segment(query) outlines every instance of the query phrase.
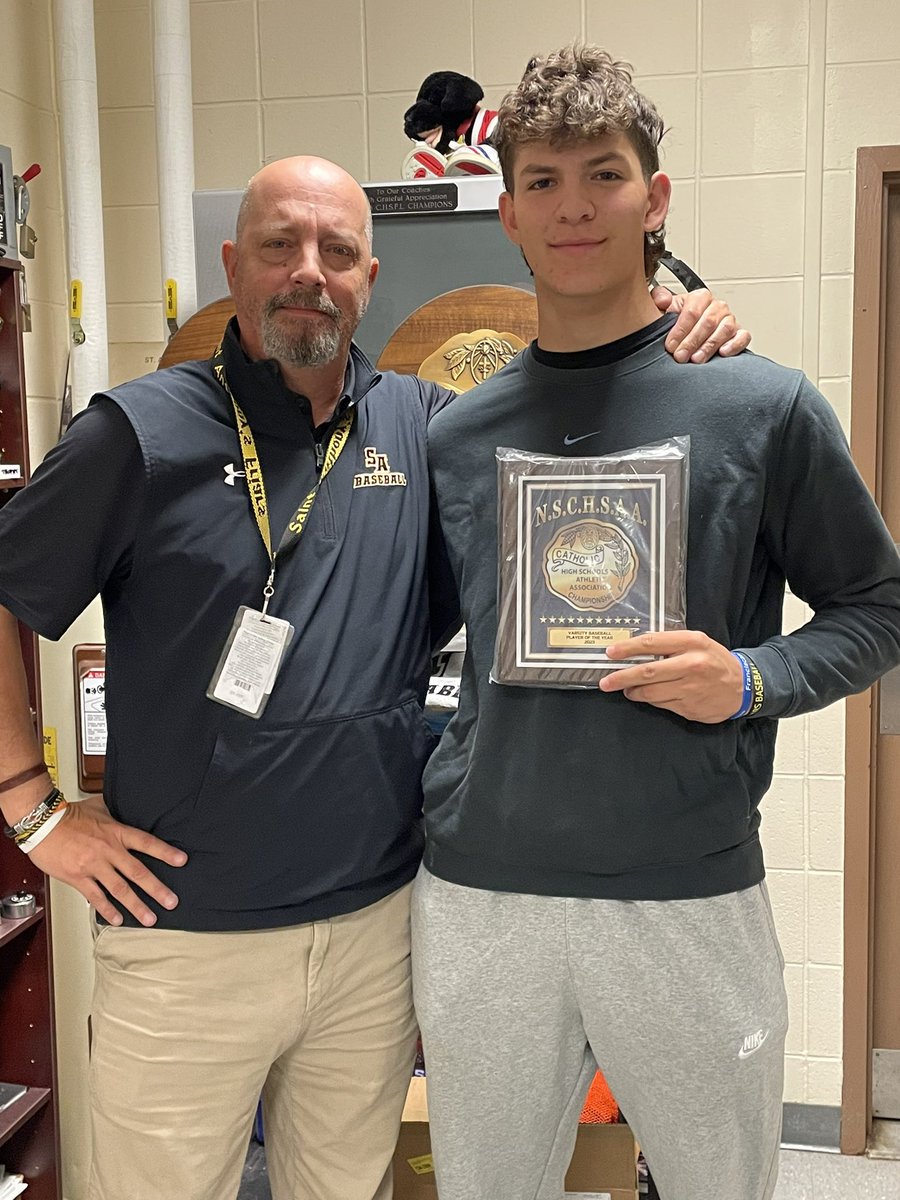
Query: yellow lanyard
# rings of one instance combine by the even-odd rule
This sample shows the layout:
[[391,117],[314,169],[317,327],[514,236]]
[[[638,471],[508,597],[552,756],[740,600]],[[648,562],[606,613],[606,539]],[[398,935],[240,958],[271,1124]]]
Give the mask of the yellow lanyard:
[[255,519],[270,561],[270,572],[263,591],[264,599],[262,613],[265,614],[274,591],[273,583],[277,556],[299,540],[322,483],[337,461],[347,442],[353,419],[352,411],[344,414],[330,436],[318,480],[300,504],[284,532],[277,548],[273,551],[268,513],[268,507],[261,465],[249,423],[233,394],[227,380],[220,343],[212,359],[214,373],[233,405],[248,491]]

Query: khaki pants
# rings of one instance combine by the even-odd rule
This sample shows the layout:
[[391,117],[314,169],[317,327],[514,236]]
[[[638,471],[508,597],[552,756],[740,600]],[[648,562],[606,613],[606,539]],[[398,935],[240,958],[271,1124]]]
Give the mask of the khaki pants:
[[414,1055],[415,1023],[411,999],[409,948],[409,885],[365,910],[328,920],[282,929],[224,934],[102,927],[96,939],[91,1092],[94,1147],[89,1200],[232,1200],[237,1195],[257,1101],[263,1095],[266,1148],[273,1200],[389,1200],[392,1190],[390,1166]]

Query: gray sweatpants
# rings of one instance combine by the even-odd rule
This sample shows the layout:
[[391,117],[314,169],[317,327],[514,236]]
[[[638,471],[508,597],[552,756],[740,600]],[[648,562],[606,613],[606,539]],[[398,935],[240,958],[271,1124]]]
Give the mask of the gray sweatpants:
[[787,1007],[781,956],[765,886],[707,899],[658,902],[576,899],[493,892],[449,884],[421,869],[413,891],[413,993],[424,1043],[432,1140],[440,1200],[560,1200],[585,1094],[598,1063],[642,1147],[663,1200],[769,1200],[775,1187],[780,1136]]

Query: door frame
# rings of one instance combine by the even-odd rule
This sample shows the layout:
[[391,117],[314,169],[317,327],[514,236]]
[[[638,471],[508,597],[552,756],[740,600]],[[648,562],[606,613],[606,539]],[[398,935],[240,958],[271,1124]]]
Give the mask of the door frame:
[[[841,1151],[846,1154],[864,1154],[872,1127],[873,978],[874,960],[874,829],[878,723],[877,688],[849,698],[846,704],[845,762],[843,1054],[843,1078],[841,1120]],[[886,199],[888,190],[900,186],[900,147],[896,146],[863,147],[857,151],[851,402],[851,446],[854,460],[876,501],[880,503],[882,479],[882,419],[884,399],[885,294],[886,288]]]

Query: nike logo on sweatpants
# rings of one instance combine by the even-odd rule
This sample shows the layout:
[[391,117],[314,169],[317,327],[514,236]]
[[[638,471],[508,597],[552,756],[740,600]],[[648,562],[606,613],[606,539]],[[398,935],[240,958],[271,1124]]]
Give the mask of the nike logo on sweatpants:
[[738,1059],[746,1059],[760,1049],[767,1039],[770,1031],[761,1029],[754,1033],[744,1038],[741,1046],[738,1052]]

